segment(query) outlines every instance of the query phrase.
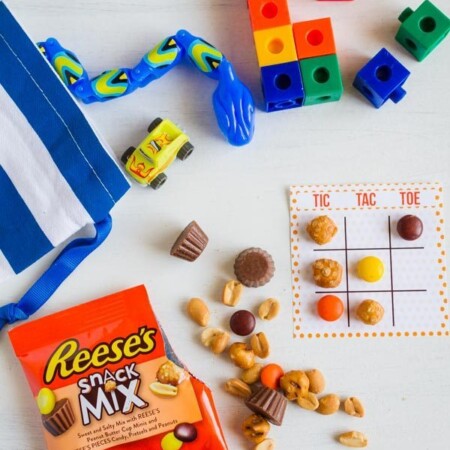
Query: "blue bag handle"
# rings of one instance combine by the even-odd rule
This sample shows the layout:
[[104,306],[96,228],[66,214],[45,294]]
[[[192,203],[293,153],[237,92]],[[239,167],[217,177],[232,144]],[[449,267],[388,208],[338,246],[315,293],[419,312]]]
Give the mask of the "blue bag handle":
[[7,324],[11,324],[17,321],[26,319],[44,305],[62,283],[77,267],[86,257],[102,244],[111,231],[112,225],[112,221],[109,214],[105,219],[95,224],[96,236],[89,238],[80,238],[75,240],[68,244],[52,264],[17,303],[11,303],[0,307],[0,330]]

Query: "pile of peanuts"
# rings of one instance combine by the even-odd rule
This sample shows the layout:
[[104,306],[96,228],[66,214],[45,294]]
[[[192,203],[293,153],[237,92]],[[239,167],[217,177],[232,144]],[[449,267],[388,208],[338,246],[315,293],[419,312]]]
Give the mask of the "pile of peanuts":
[[[340,409],[341,399],[335,393],[317,397],[325,391],[325,379],[320,370],[293,370],[285,373],[281,367],[276,364],[263,364],[256,361],[256,357],[264,360],[270,356],[270,344],[264,332],[252,334],[249,343],[241,342],[234,342],[229,347],[230,335],[227,331],[217,328],[206,328],[201,334],[201,343],[215,354],[221,354],[227,349],[232,362],[242,370],[240,378],[231,378],[225,384],[225,390],[231,394],[246,399],[252,394],[252,386],[260,384],[268,388],[282,391],[287,400],[294,402],[301,408],[319,413],[323,415],[330,415],[335,413]],[[254,450],[275,450],[275,441],[267,437],[270,430],[270,424],[265,418],[257,414],[252,414],[243,422],[242,430],[246,438],[255,444]],[[192,298],[187,305],[187,311],[192,320],[202,327],[208,327],[210,316],[209,308],[204,301],[198,298]],[[227,306],[234,307],[238,305],[245,286],[237,281],[231,280],[223,288],[222,303]],[[368,446],[368,440],[363,433],[356,431],[351,431],[341,434],[338,438],[340,443],[348,447],[361,448]],[[269,298],[259,305],[258,315],[261,320],[274,320],[278,315],[281,307],[277,299]],[[361,418],[366,414],[362,403],[357,397],[349,397],[343,403],[344,411],[351,416]],[[254,327],[249,328],[251,334]]]

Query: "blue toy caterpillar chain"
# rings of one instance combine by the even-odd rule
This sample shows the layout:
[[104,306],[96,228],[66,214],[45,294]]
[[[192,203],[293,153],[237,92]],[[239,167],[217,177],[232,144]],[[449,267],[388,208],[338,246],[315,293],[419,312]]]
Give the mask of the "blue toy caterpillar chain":
[[201,38],[192,35],[184,30],[180,30],[175,35],[165,39],[143,57],[137,66],[132,69],[122,68],[108,70],[90,80],[87,72],[74,53],[62,47],[56,39],[50,37],[47,41],[38,43],[40,49],[72,93],[86,104],[98,101],[102,102],[127,95],[161,77],[178,64],[186,55],[198,70],[207,76],[218,81],[217,87],[213,95],[213,106],[219,127],[232,145],[241,146],[250,142],[254,132],[254,119],[255,111],[253,98],[247,87],[238,79],[231,64],[221,52]]

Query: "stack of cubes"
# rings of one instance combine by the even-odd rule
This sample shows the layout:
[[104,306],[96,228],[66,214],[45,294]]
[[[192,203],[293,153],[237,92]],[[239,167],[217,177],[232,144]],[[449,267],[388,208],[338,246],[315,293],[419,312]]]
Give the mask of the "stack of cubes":
[[261,71],[261,78],[266,110],[268,112],[340,100],[343,90],[341,75],[337,58],[331,22],[329,18],[320,19],[292,24],[290,18],[287,0],[248,0],[248,5],[258,61]]

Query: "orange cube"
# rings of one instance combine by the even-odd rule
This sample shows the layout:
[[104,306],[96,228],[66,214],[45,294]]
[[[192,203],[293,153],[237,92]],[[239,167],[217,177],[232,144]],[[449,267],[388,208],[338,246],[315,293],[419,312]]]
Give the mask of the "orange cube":
[[300,22],[293,24],[293,30],[298,60],[308,58],[336,54],[336,50],[335,45],[331,21],[331,18],[324,18],[308,21]]
[[248,0],[248,5],[250,16],[251,24],[253,31],[266,29],[291,24],[287,0]]

